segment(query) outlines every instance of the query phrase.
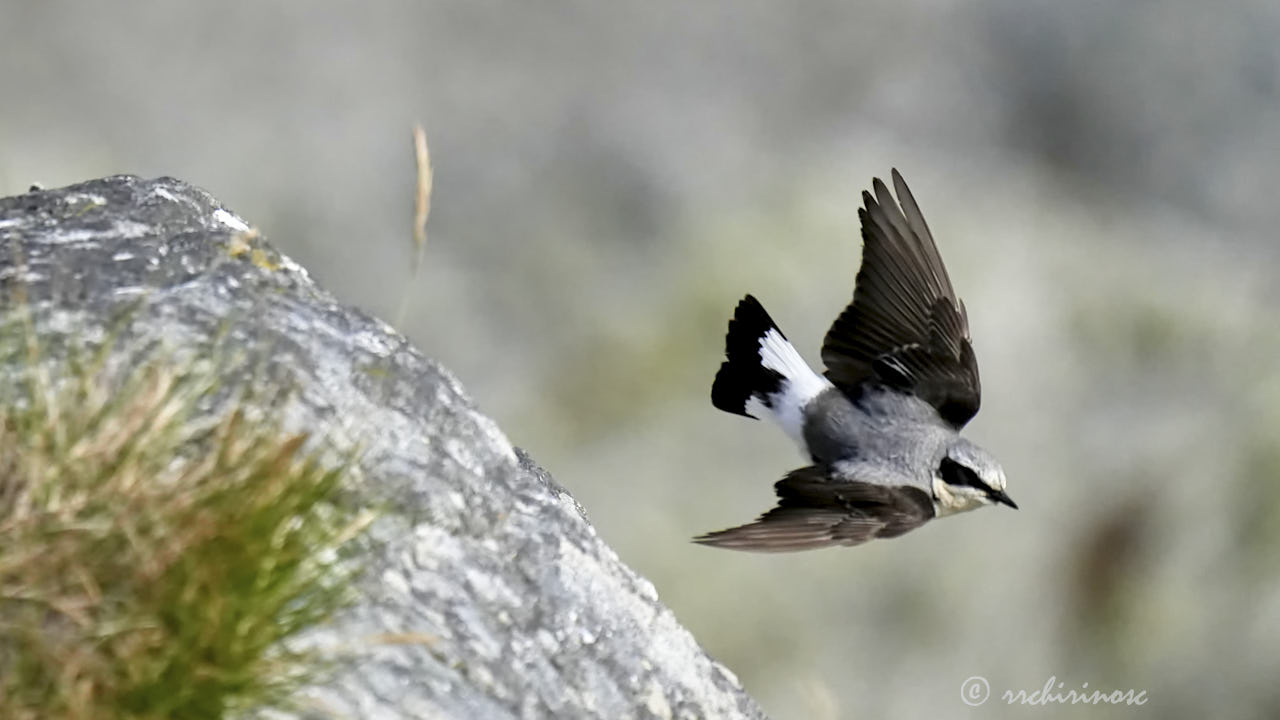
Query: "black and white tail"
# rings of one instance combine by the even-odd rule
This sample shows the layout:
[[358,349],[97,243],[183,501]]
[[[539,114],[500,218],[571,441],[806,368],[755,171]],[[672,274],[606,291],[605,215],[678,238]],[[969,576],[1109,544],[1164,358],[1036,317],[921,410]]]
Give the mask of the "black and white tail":
[[726,361],[722,363],[713,383],[712,404],[720,410],[758,419],[767,411],[787,433],[803,447],[804,408],[816,396],[831,385],[826,378],[814,372],[785,337],[758,301],[748,294],[738,305],[726,336]]

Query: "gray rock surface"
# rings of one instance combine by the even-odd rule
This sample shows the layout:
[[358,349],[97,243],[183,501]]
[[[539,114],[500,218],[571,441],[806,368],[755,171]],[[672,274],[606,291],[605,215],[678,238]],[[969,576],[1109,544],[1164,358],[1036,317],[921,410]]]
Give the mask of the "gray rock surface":
[[120,369],[155,349],[196,360],[215,346],[235,349],[224,372],[227,392],[246,386],[256,389],[291,388],[279,409],[289,430],[310,432],[314,446],[362,449],[351,492],[381,513],[372,528],[357,605],[305,640],[338,661],[335,677],[306,691],[308,717],[391,718],[763,718],[731,673],[710,658],[660,602],[652,585],[626,567],[595,533],[579,504],[474,408],[456,379],[384,323],[339,303],[312,282],[305,270],[274,250],[208,194],[177,180],[118,176],[0,200],[0,290],[8,317],[18,291],[28,298],[47,358],[69,341],[98,343],[115,333],[111,360]]

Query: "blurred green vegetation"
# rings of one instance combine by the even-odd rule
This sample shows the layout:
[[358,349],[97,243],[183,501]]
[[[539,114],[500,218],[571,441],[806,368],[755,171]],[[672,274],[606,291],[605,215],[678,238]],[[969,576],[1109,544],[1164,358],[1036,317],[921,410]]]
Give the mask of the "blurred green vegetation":
[[71,350],[70,362],[42,356],[33,333],[9,323],[4,333],[6,378],[0,398],[0,717],[22,720],[224,717],[231,712],[288,706],[290,690],[324,671],[316,658],[290,649],[284,642],[327,618],[347,600],[351,571],[339,561],[362,520],[337,499],[344,467],[325,468],[303,451],[305,436],[285,434],[270,422],[250,422],[238,408],[209,419],[195,409],[220,386],[216,373],[155,360],[129,371],[123,381],[110,382],[102,367],[111,343],[92,356]]

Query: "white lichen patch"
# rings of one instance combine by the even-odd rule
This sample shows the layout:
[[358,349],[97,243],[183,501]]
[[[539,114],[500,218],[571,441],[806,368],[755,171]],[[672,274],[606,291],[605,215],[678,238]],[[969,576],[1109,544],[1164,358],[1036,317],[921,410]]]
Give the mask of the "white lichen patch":
[[50,233],[43,238],[43,242],[66,244],[82,242],[86,242],[109,235],[110,231],[100,231],[84,229],[79,229],[75,230],[66,230]]
[[305,268],[298,264],[286,255],[280,253],[276,262],[280,268],[286,270],[299,276],[302,281],[309,281],[309,273]]
[[717,662],[713,664],[714,668],[721,676],[725,681],[734,686],[740,686],[741,684],[737,676],[726,666]]
[[152,192],[151,195],[160,197],[171,202],[177,203],[181,202],[179,198],[175,196],[162,187],[155,187]]
[[398,570],[390,569],[382,574],[380,578],[382,585],[382,590],[388,597],[397,597],[403,599],[408,599],[412,597],[412,590],[410,584]]
[[474,596],[488,603],[494,603],[501,595],[505,599],[511,593],[503,592],[506,588],[499,589],[500,581],[496,581],[488,572],[468,567],[464,572],[466,583]]
[[223,209],[216,209],[213,214],[213,219],[218,222],[239,232],[249,231],[250,226],[242,220],[231,213]]
[[473,446],[470,442],[463,438],[445,438],[442,444],[446,455],[455,461],[460,466],[476,476],[484,473],[484,467]]
[[666,720],[672,717],[672,711],[670,705],[667,701],[662,688],[655,680],[650,680],[644,698],[644,704],[646,709],[656,717]]
[[106,198],[100,195],[89,193],[69,193],[64,197],[64,202],[72,205],[87,204],[93,207],[98,207],[105,206],[107,202]]
[[363,351],[379,357],[386,357],[391,354],[392,348],[389,342],[388,334],[369,331],[357,332],[352,337],[352,342]]
[[536,632],[536,639],[539,645],[546,654],[550,655],[554,655],[561,649],[561,645],[553,633],[545,628],[539,628]]
[[[587,517],[585,510],[580,503],[567,492],[559,492],[556,499],[570,516],[581,518],[586,521]],[[594,537],[596,534],[594,526],[587,522],[585,529],[590,537]]]
[[455,561],[462,556],[462,550],[455,538],[442,529],[432,526],[420,525],[414,528],[415,541],[411,552],[413,566],[428,571],[437,571],[446,563]]
[[134,221],[122,220],[113,224],[110,228],[100,229],[81,228],[77,229],[52,232],[45,236],[47,242],[62,243],[67,244],[89,242],[104,239],[116,240],[123,239],[134,239],[146,236],[153,232],[152,226]]
[[129,239],[144,237],[152,232],[152,227],[149,225],[132,221],[120,221],[115,224],[112,234],[120,238]]

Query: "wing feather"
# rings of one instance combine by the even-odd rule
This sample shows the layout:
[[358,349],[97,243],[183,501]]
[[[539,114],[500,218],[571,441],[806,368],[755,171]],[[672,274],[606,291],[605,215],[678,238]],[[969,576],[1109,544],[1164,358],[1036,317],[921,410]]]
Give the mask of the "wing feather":
[[934,406],[945,421],[959,429],[979,410],[981,390],[977,362],[972,347],[965,307],[956,294],[919,205],[896,169],[891,173],[897,201],[882,180],[873,179],[873,193],[864,191],[859,212],[864,243],[862,264],[857,277],[853,300],[832,325],[821,349],[828,379],[852,394],[864,382],[878,382],[914,394]]
[[890,486],[832,477],[828,471],[818,466],[810,466],[793,471],[774,485],[779,499],[778,506],[760,516],[755,522],[697,537],[694,542],[721,548],[758,552],[788,552],[834,546],[852,546],[877,538],[895,537],[919,526],[934,516],[932,501],[925,491],[910,486]]

